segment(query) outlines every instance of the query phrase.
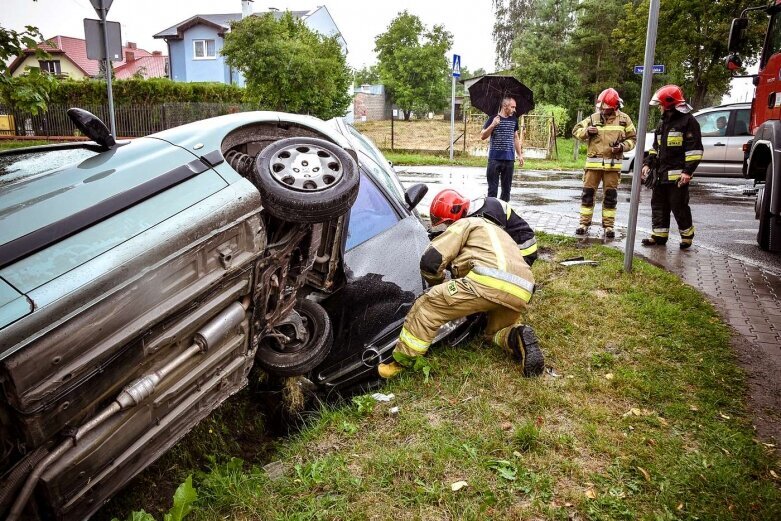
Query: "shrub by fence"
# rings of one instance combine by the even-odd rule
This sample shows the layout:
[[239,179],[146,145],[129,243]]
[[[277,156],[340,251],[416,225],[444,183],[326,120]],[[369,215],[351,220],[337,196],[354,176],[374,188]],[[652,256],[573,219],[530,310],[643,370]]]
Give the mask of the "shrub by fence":
[[[257,109],[254,105],[245,103],[205,103],[172,103],[115,105],[115,118],[118,137],[139,137],[170,128],[207,118],[232,113]],[[33,136],[70,136],[77,135],[75,127],[66,114],[67,109],[74,105],[94,113],[108,125],[109,118],[107,104],[89,105],[50,104],[47,112],[36,115],[16,110],[9,111],[0,106],[0,114],[10,114],[13,119],[13,131],[0,131],[0,135]]]

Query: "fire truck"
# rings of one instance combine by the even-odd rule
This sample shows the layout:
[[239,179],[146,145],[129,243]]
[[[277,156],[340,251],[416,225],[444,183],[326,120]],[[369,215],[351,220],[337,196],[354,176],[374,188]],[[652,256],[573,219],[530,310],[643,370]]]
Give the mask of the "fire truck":
[[750,126],[754,138],[744,145],[744,158],[743,173],[745,178],[753,180],[758,189],[755,205],[755,215],[759,222],[757,241],[761,249],[781,253],[781,0],[772,0],[764,5],[745,9],[739,18],[733,19],[729,37],[728,49],[731,54],[727,59],[727,68],[734,71],[740,69],[742,63],[738,53],[743,46],[749,24],[748,13],[754,11],[765,11],[769,19],[759,63],[758,74],[754,76],[755,93],[752,102]]

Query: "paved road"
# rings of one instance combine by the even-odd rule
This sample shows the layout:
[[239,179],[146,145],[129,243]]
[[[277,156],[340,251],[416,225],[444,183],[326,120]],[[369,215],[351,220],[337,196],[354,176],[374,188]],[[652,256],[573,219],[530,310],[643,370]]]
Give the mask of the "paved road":
[[[781,275],[781,255],[761,251],[756,244],[757,222],[754,217],[754,196],[742,194],[747,182],[742,179],[703,178],[694,178],[690,194],[696,232],[695,242],[717,252],[723,253],[769,272]],[[580,173],[561,173],[524,170],[514,181],[511,202],[520,209],[532,208],[549,213],[574,216],[578,212],[582,185]],[[422,213],[426,212],[434,194],[443,188],[452,187],[470,197],[480,197],[486,194],[485,169],[468,167],[397,167],[400,178],[405,186],[420,182],[430,185],[429,193],[419,207]],[[616,222],[619,227],[627,226],[631,185],[626,177],[619,187],[619,200]],[[650,191],[642,188],[638,220],[638,235],[645,236],[650,229]],[[671,247],[677,245],[674,219],[671,221]],[[601,231],[598,224],[590,229],[591,236],[601,236]],[[595,214],[595,222],[599,223],[600,203]]]

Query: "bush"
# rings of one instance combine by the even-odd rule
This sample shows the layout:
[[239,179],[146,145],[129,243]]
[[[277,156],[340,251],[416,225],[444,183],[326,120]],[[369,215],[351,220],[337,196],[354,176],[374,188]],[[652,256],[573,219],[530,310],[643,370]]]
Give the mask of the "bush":
[[[175,82],[166,78],[154,78],[152,79],[138,79],[116,80],[111,83],[115,105],[148,105],[172,102],[188,102],[239,103],[244,100],[244,88],[218,83],[195,83]],[[104,81],[91,80],[64,80],[59,82],[49,101],[70,106],[84,106],[99,105],[106,102],[106,85]]]
[[529,113],[533,115],[553,117],[556,127],[557,136],[569,136],[571,129],[569,128],[570,124],[570,117],[566,108],[559,106],[548,104],[539,104]]

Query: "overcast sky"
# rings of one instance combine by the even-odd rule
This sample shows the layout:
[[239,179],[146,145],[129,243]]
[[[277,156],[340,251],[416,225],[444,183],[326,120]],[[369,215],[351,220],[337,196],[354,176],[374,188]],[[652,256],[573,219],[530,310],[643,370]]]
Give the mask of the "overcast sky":
[[[453,52],[462,55],[462,65],[472,70],[483,68],[489,72],[494,70],[494,46],[492,38],[493,12],[491,0],[415,0],[363,0],[254,0],[254,11],[264,11],[271,7],[293,10],[308,10],[319,5],[326,5],[348,44],[348,63],[356,68],[375,63],[374,38],[386,30],[392,19],[404,9],[420,17],[427,27],[437,24],[444,25],[454,36]],[[108,20],[121,22],[123,42],[132,41],[148,51],[159,50],[167,53],[164,41],[151,38],[153,34],[197,14],[241,13],[241,0],[114,0],[109,12]],[[0,25],[12,29],[20,30],[26,25],[37,25],[45,37],[60,35],[84,38],[83,18],[98,18],[89,0],[0,0]]]

